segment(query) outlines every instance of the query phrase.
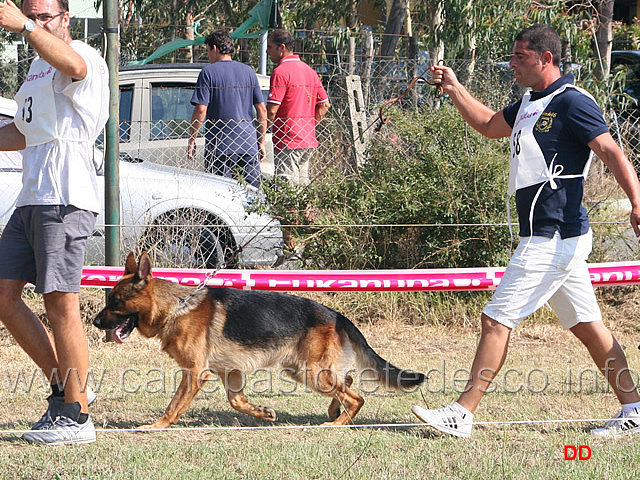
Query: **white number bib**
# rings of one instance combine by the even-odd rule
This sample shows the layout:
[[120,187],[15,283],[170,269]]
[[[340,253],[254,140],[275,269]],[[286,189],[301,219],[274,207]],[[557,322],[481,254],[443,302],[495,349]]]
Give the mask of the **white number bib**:
[[[534,101],[530,101],[530,91],[524,95],[513,128],[511,138],[511,159],[509,177],[508,195],[512,195],[516,190],[537,184],[551,182],[551,187],[556,189],[555,178],[576,178],[582,176],[586,179],[588,173],[592,155],[591,155],[581,175],[562,175],[563,165],[555,165],[555,154],[549,166],[546,162],[544,155],[534,136],[534,128],[540,117],[554,97],[563,92],[568,88],[578,88],[569,84],[565,84],[558,89],[545,97]],[[585,90],[578,90],[592,98]]]
[[37,58],[32,63],[28,74],[23,84],[14,98],[18,104],[18,111],[14,120],[15,125],[25,137],[27,147],[44,144],[58,138],[57,125],[57,112],[53,87],[55,69],[44,60]]

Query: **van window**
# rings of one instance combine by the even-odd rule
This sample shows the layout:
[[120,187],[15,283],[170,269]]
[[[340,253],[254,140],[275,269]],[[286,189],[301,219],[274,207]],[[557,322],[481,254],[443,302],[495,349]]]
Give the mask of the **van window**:
[[187,138],[189,134],[189,128],[193,111],[193,107],[190,103],[194,88],[193,84],[157,83],[153,83],[151,93],[151,140],[158,140],[176,138]]
[[120,87],[119,126],[120,142],[130,142],[131,128],[132,102],[133,97],[133,86]]

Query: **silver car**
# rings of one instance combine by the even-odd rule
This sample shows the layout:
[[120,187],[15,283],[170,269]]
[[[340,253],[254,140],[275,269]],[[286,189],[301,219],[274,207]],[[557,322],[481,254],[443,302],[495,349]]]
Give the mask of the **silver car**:
[[[268,214],[249,213],[249,207],[260,195],[254,188],[241,185],[235,180],[177,167],[154,164],[123,152],[119,163],[122,237],[121,235],[121,252],[144,248],[152,254],[158,266],[173,267],[216,268],[226,261],[232,266],[254,267],[274,264],[281,255],[282,233],[278,222]],[[6,225],[21,187],[21,168],[17,167],[14,157],[0,151],[0,230]],[[95,232],[87,244],[86,259],[87,264],[104,264],[104,209],[103,205],[98,218]],[[103,157],[102,150],[95,148],[94,159],[99,172],[100,197],[104,199],[104,179],[101,168]],[[241,252],[236,257],[235,252],[240,248]],[[6,116],[12,109],[5,109]]]

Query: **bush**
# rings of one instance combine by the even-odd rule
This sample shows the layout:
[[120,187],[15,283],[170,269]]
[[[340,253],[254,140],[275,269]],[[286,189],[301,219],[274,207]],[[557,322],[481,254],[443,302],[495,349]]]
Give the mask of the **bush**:
[[303,247],[300,255],[308,267],[320,268],[358,269],[470,267],[505,264],[509,254],[509,233],[503,224],[506,219],[506,188],[508,172],[508,142],[489,140],[469,128],[453,106],[446,105],[436,111],[394,112],[393,120],[372,138],[365,165],[355,170],[342,166],[331,166],[307,188],[296,189],[276,178],[266,190],[271,213],[279,217],[283,224],[293,226],[291,233]]

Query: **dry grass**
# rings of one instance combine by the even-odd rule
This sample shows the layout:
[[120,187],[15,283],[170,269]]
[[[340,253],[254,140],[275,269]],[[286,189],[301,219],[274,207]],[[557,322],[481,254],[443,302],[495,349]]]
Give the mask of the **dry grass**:
[[[487,395],[476,415],[476,422],[507,422],[477,426],[471,440],[443,437],[427,428],[395,428],[320,430],[294,428],[301,425],[317,425],[325,421],[328,400],[300,389],[283,395],[276,383],[268,392],[249,387],[247,394],[254,402],[273,407],[279,415],[277,425],[290,428],[283,430],[233,431],[224,427],[269,425],[231,410],[215,381],[199,396],[172,432],[143,434],[131,432],[109,433],[112,428],[134,428],[157,419],[173,396],[175,367],[171,359],[160,351],[156,341],[142,338],[135,332],[126,344],[103,343],[103,333],[88,325],[94,382],[99,382],[99,400],[90,411],[99,431],[97,444],[68,448],[42,448],[24,445],[15,434],[0,434],[0,478],[129,479],[156,478],[331,478],[494,478],[634,478],[640,443],[635,437],[612,442],[591,438],[587,431],[602,422],[508,424],[512,421],[604,418],[618,409],[614,396],[588,372],[593,368],[587,353],[570,333],[562,331],[548,314],[541,314],[513,332],[509,356],[502,372],[511,372],[510,376],[497,378],[497,390]],[[482,296],[448,310],[442,297],[436,299],[443,303],[425,308],[425,295],[307,294],[348,314],[357,322],[373,347],[385,358],[399,366],[429,372],[429,380],[422,390],[402,395],[380,392],[364,394],[366,403],[356,420],[362,424],[401,424],[415,421],[409,411],[412,404],[438,406],[453,401],[464,382],[464,369],[469,368],[478,338],[477,311],[483,302]],[[47,389],[40,382],[31,390],[9,388],[19,370],[34,371],[31,361],[6,335],[0,335],[0,362],[7,366],[0,380],[0,430],[26,429],[42,412]],[[605,317],[627,352],[632,369],[640,366],[638,308],[639,290],[635,288],[599,289]],[[590,446],[594,455],[589,461],[567,462],[562,458],[565,444]],[[82,293],[83,310],[88,321],[103,304],[103,292],[88,290]],[[215,431],[184,431],[180,427],[223,428]],[[434,319],[437,312],[448,312],[449,319]],[[36,309],[38,298],[27,299]],[[543,373],[548,384],[542,389]],[[251,387],[260,385],[253,377]]]

